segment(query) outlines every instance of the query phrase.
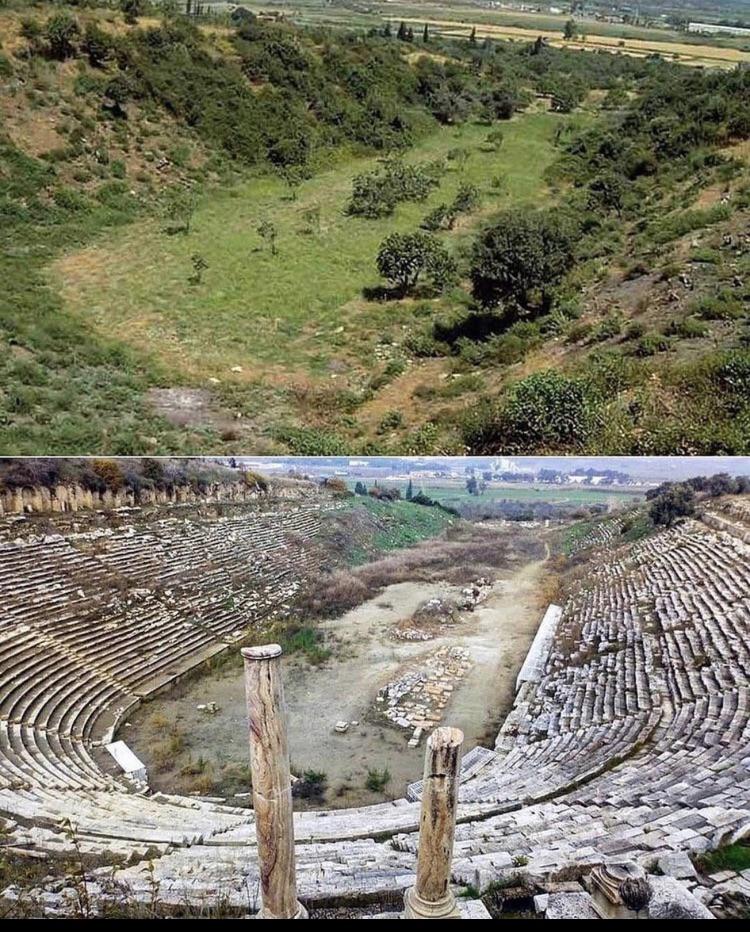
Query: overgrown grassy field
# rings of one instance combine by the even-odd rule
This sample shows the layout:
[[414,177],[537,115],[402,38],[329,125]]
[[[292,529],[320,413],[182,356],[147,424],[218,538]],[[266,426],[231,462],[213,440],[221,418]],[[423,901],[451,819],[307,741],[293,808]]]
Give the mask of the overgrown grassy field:
[[[21,0],[10,0],[0,15],[0,69],[9,92],[0,101],[0,437],[4,453],[289,452],[301,454],[580,453],[745,453],[750,420],[747,215],[750,208],[747,74],[679,67],[661,56],[591,55],[543,41],[497,42],[479,32],[469,42],[392,24],[412,9],[407,3],[388,6],[390,24],[364,30],[305,29],[264,16],[187,17],[178,9],[131,24],[113,8],[40,3],[27,20]],[[414,22],[442,18],[440,3],[413,7]],[[376,154],[396,153],[411,165],[384,168]]]
[[[159,220],[141,221],[116,230],[86,249],[70,251],[50,266],[49,282],[62,293],[67,311],[96,332],[150,352],[178,384],[211,386],[262,429],[270,409],[259,392],[264,391],[277,401],[280,390],[305,391],[314,379],[334,386],[341,367],[355,366],[363,380],[372,372],[375,344],[397,314],[411,319],[415,308],[362,299],[362,290],[380,284],[374,262],[379,244],[388,233],[413,229],[434,204],[451,199],[461,183],[471,182],[482,191],[483,207],[472,219],[473,224],[486,212],[513,204],[539,203],[545,199],[544,172],[553,158],[552,136],[564,120],[581,120],[538,111],[518,118],[503,127],[504,141],[498,152],[484,144],[489,128],[474,123],[442,128],[427,137],[409,153],[408,160],[421,162],[445,158],[452,149],[466,149],[470,155],[460,168],[454,163],[426,203],[400,203],[394,216],[374,221],[345,214],[353,176],[376,167],[376,159],[347,159],[301,184],[295,195],[276,176],[261,176],[230,190],[212,193],[199,204],[187,236],[168,236]],[[278,228],[276,256],[256,230],[264,219]],[[198,252],[208,264],[200,285],[190,284],[191,257]],[[457,251],[472,223],[465,223],[444,238]],[[320,231],[305,232],[305,212],[320,209]],[[502,188],[493,188],[493,178],[502,178]]]
[[354,538],[347,554],[347,562],[354,567],[373,559],[373,553],[386,553],[415,545],[421,541],[435,537],[458,520],[442,509],[415,505],[406,501],[382,502],[366,496],[358,496],[349,501],[349,509],[354,515],[363,508],[376,523],[374,532],[368,537],[366,548]]

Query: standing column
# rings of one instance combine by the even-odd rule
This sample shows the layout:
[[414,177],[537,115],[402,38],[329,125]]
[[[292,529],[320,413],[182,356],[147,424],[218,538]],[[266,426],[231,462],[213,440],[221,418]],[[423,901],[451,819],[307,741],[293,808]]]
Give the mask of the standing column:
[[307,919],[307,912],[297,899],[290,767],[286,728],[286,712],[280,666],[282,648],[276,644],[241,649],[245,668],[245,680],[250,742],[252,785],[261,886],[262,908],[257,918],[268,919]]
[[404,919],[434,918],[439,919],[461,918],[450,886],[451,866],[454,840],[461,754],[464,734],[456,728],[441,727],[434,730],[428,741],[425,760],[418,851],[416,884],[406,892]]

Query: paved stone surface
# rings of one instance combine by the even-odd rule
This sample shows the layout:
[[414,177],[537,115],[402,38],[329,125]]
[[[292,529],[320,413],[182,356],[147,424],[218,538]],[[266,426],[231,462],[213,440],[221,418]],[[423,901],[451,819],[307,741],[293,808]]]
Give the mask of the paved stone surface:
[[658,860],[658,867],[664,875],[678,879],[697,879],[697,873],[689,856],[686,852],[672,852],[662,855]]
[[584,892],[573,892],[571,893],[555,893],[549,894],[545,915],[546,919],[600,919],[593,907],[590,895]]
[[685,885],[671,877],[649,877],[652,890],[652,897],[648,910],[650,919],[711,919],[715,918],[708,908],[695,897]]

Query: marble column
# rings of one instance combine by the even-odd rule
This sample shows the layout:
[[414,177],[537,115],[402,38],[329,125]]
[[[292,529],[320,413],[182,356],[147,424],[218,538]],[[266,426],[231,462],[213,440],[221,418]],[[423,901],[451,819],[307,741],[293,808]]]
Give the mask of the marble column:
[[456,813],[460,774],[461,752],[464,736],[460,729],[441,727],[434,730],[428,740],[425,761],[418,850],[416,885],[406,891],[404,919],[425,918],[448,919],[461,918],[450,886],[451,866],[455,831]]
[[241,649],[245,670],[245,682],[249,728],[253,800],[261,885],[262,908],[257,919],[305,919],[309,916],[297,899],[290,767],[286,727],[286,712],[281,674],[281,647],[276,644]]

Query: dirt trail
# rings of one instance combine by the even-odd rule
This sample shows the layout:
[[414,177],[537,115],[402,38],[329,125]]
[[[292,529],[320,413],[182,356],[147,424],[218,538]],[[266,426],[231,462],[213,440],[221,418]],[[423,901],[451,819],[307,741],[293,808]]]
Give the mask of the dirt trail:
[[[388,769],[392,777],[385,795],[401,796],[408,782],[420,778],[425,744],[413,750],[407,747],[408,732],[389,725],[374,709],[377,690],[393,679],[405,664],[443,645],[459,645],[468,651],[474,665],[452,695],[443,720],[465,731],[465,751],[489,738],[512,701],[515,676],[533,639],[543,608],[541,595],[545,561],[540,560],[500,573],[487,598],[461,624],[426,642],[396,641],[387,633],[398,622],[411,616],[423,601],[436,596],[455,597],[460,589],[449,584],[414,582],[399,583],[340,618],[322,624],[335,655],[322,667],[313,667],[296,655],[283,662],[293,771],[316,770],[327,774],[329,790],[325,804],[336,807],[376,802],[384,797],[364,788],[368,769]],[[189,736],[191,748],[218,767],[225,764],[244,765],[247,761],[246,724],[242,677],[235,669],[190,684],[178,695],[151,702],[147,713],[179,722],[180,730]],[[149,764],[148,730],[137,726],[123,736]],[[333,732],[338,720],[357,721],[344,735]],[[197,705],[216,702],[220,710],[213,716],[198,710]],[[168,788],[170,775],[163,773],[157,788]]]

